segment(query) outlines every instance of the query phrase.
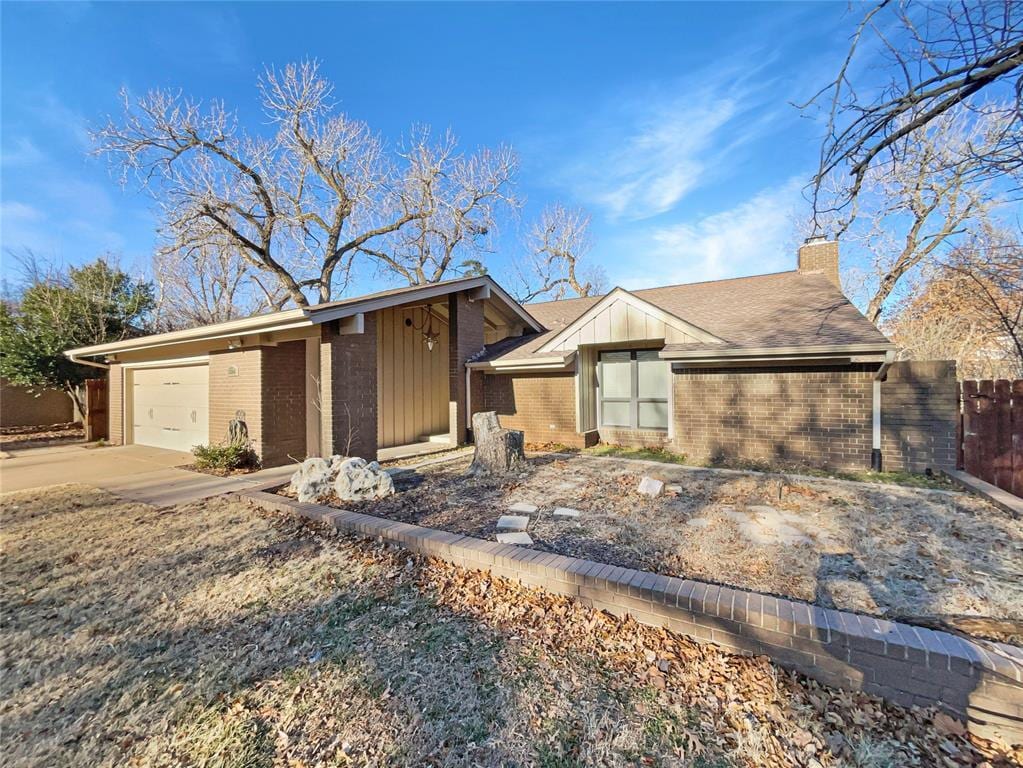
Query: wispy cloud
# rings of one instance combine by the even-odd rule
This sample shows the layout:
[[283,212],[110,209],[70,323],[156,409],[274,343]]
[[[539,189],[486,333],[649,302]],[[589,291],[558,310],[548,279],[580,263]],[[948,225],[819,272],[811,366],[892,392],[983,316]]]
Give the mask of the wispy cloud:
[[756,86],[749,81],[750,71],[739,74],[730,72],[648,89],[643,93],[615,99],[586,126],[582,136],[571,136],[573,145],[565,160],[555,170],[556,184],[567,188],[575,199],[599,209],[611,220],[640,220],[670,211],[697,188],[722,179],[741,167],[743,156],[739,150],[772,126],[776,113],[767,100],[768,85],[762,77]]
[[794,267],[795,221],[804,203],[801,197],[802,179],[798,176],[778,186],[765,189],[734,207],[699,218],[649,230],[638,237],[634,233],[608,247],[621,252],[618,259],[611,262],[622,265],[625,269],[611,270],[612,281],[627,288],[640,288],[658,284],[684,283],[785,270]]
[[5,141],[3,148],[0,152],[0,164],[10,167],[17,166],[29,166],[43,162],[46,158],[44,154],[32,140],[26,137],[18,137],[11,140],[9,144]]

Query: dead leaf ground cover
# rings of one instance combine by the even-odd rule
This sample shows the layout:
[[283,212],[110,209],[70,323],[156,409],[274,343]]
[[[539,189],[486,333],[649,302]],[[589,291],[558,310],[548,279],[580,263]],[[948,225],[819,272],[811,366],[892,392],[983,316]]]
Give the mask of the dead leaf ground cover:
[[780,671],[763,659],[734,657],[660,631],[615,619],[566,600],[366,542],[222,499],[161,511],[79,485],[3,495],[3,545],[0,728],[5,765],[285,767],[371,765],[561,766],[614,765],[768,766],[1009,765],[1020,758],[968,740],[953,721],[929,711],[906,711],[860,694],[836,692]]
[[[586,457],[530,459],[531,472],[505,479],[465,477],[466,461],[423,467],[414,475],[397,479],[398,494],[383,500],[343,506],[358,511],[489,539],[494,537],[496,520],[514,502],[527,502],[540,506],[528,529],[537,549],[796,598],[827,606],[893,618],[976,616],[1009,621],[1009,629],[992,634],[997,639],[1020,642],[1013,628],[1023,617],[1023,523],[978,497],[969,494],[827,481],[792,482],[764,473],[704,472],[668,465],[652,468],[614,459]],[[758,536],[758,510],[766,506],[774,510],[791,539]],[[635,489],[645,473],[679,487],[654,500],[640,495]],[[550,512],[557,506],[577,507],[583,514],[573,522],[554,518]]]
[[0,428],[0,450],[21,449],[68,442],[82,441],[85,437],[84,429],[81,423],[77,422],[50,425],[10,427]]

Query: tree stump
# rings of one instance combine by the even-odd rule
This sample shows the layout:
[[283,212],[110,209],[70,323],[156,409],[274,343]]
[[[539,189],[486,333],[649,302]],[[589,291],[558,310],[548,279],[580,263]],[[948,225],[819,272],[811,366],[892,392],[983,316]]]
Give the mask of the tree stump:
[[472,418],[473,435],[475,446],[473,461],[468,471],[470,475],[503,474],[524,469],[527,465],[524,453],[524,435],[522,431],[501,428],[495,411],[475,413]]

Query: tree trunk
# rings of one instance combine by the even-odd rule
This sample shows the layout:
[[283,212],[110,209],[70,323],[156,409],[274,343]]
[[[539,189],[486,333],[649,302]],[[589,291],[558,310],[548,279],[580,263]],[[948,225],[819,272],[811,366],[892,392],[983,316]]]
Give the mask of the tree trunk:
[[496,413],[492,411],[473,414],[472,422],[475,449],[473,461],[469,469],[469,475],[505,474],[525,469],[527,465],[524,453],[524,432],[501,428]]

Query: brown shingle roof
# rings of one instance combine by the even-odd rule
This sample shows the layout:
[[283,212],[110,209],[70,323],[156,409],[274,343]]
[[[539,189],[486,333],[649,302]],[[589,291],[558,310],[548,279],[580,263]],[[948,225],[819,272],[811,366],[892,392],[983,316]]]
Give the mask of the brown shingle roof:
[[[687,322],[699,327],[724,341],[716,348],[769,347],[812,347],[852,344],[888,344],[887,340],[826,277],[819,274],[806,274],[792,271],[765,275],[635,290],[634,295]],[[600,297],[584,298],[529,304],[525,307],[548,331],[489,345],[480,360],[506,360],[535,358],[540,347],[599,301]]]

